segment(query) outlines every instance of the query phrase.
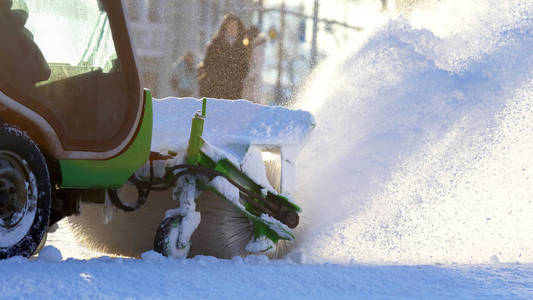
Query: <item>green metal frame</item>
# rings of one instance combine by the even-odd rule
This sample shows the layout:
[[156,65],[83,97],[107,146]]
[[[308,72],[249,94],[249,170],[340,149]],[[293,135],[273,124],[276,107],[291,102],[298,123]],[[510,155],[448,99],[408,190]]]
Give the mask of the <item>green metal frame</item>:
[[59,160],[62,176],[62,182],[61,187],[66,188],[117,188],[123,185],[133,173],[141,167],[148,161],[151,148],[152,128],[153,120],[152,96],[150,90],[144,89],[144,109],[141,122],[140,127],[133,141],[124,152],[115,157],[105,160]]
[[[204,98],[202,105],[202,114],[196,113],[192,120],[191,129],[187,153],[187,163],[204,167],[217,171],[246,189],[256,196],[252,200],[257,205],[263,205],[258,196],[264,197],[280,205],[296,212],[300,212],[301,208],[289,200],[287,197],[269,192],[265,195],[263,193],[263,188],[255,182],[234,165],[227,159],[222,159],[216,162],[203,152],[201,149],[204,144],[202,137],[205,117],[206,119],[206,98]],[[256,239],[264,235],[276,244],[280,239],[291,240],[295,238],[291,230],[278,227],[277,229],[283,231],[283,235],[278,234],[273,228],[276,224],[271,224],[260,217],[261,213],[250,204],[243,201],[244,210],[229,200],[215,188],[201,181],[198,181],[198,187],[202,190],[208,190],[214,192],[233,206],[238,209],[247,217],[251,220],[254,225],[254,238]]]

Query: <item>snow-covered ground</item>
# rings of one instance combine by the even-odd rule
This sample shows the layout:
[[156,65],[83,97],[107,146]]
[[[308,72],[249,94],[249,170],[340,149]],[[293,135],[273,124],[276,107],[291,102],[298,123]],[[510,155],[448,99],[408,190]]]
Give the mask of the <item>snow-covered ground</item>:
[[220,260],[210,257],[198,257],[186,260],[170,259],[149,252],[143,260],[133,259],[101,257],[89,260],[69,259],[59,262],[42,259],[28,260],[18,257],[0,262],[4,277],[0,282],[0,298],[7,299],[21,298],[30,299],[245,299],[462,299],[526,299],[533,294],[533,265],[506,264],[502,265],[415,265],[409,266],[349,264],[344,265],[326,264],[298,264],[288,259],[280,261],[268,261],[267,257],[255,256],[230,260]]
[[65,222],[49,237],[48,246],[40,257],[28,260],[18,257],[0,262],[4,277],[0,281],[0,298],[122,298],[303,299],[527,299],[533,298],[533,203],[533,61],[533,2],[520,0],[435,1],[422,13],[415,12],[407,17],[390,19],[364,40],[352,42],[346,50],[322,63],[295,106],[310,111],[316,116],[317,128],[299,158],[300,181],[297,198],[304,210],[297,248],[286,259],[270,261],[262,256],[221,260],[205,256],[184,260],[165,258],[151,252],[145,253],[142,259],[112,258],[79,248]]
[[[0,267],[6,274],[0,282],[0,299],[22,298],[55,299],[77,298],[90,299],[158,299],[169,298],[194,299],[430,299],[526,299],[533,294],[533,265],[513,263],[501,264],[494,262],[490,264],[466,265],[451,264],[411,265],[381,265],[352,262],[343,264],[322,263],[307,263],[304,255],[296,253],[283,260],[269,260],[263,256],[254,256],[229,260],[221,260],[210,257],[197,257],[193,259],[175,259],[162,257],[152,252],[146,253],[142,259],[111,257],[82,248],[77,243],[66,222],[61,222],[59,229],[48,237],[47,247],[40,256],[29,260],[19,257],[0,262]],[[60,249],[62,257],[57,256],[56,249]]]

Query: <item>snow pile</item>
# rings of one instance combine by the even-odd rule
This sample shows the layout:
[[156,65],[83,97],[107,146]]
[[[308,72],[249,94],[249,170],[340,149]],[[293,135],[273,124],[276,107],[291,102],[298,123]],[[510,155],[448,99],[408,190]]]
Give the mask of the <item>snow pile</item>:
[[[246,245],[245,249],[250,253],[257,253],[264,252],[270,250],[270,251],[274,251],[276,246],[273,241],[264,236],[260,236],[259,238],[253,239]],[[267,259],[268,261],[268,257],[265,256]]]
[[[296,111],[281,107],[272,107],[259,105],[245,100],[232,101],[216,99],[207,99],[207,116],[204,126],[203,138],[215,147],[226,149],[228,145],[236,144],[241,145],[241,151],[234,150],[239,147],[231,147],[239,158],[243,156],[249,145],[279,146],[302,145],[315,124],[313,116],[305,111]],[[152,149],[156,151],[165,152],[169,150],[181,152],[186,149],[190,133],[191,120],[195,112],[201,110],[202,101],[194,98],[167,98],[153,101],[154,119],[152,142]]]
[[390,21],[364,40],[349,46],[346,52],[332,58],[317,68],[316,74],[300,97],[297,107],[314,113],[318,125],[311,140],[299,157],[299,198],[310,222],[300,246],[311,261],[420,263],[443,262],[490,262],[495,255],[500,262],[533,262],[533,235],[529,234],[533,224],[533,155],[533,51],[533,2],[484,0],[464,1],[434,2],[433,8]]
[[154,262],[163,261],[167,259],[169,259],[168,258],[157,252],[153,250],[152,250],[142,253],[141,256],[142,260],[148,262]]
[[277,195],[277,191],[273,188],[268,179],[263,157],[262,154],[261,149],[257,147],[250,147],[242,160],[240,165],[240,169],[251,179],[256,183],[263,187],[263,194],[270,192]]
[[60,251],[56,247],[52,246],[45,246],[39,253],[38,257],[40,261],[41,260],[51,262],[58,262],[62,261],[63,257]]

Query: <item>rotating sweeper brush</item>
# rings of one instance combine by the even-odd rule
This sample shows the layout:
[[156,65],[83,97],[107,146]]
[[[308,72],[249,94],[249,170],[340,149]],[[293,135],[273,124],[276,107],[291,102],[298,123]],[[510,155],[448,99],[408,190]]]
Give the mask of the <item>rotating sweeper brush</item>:
[[[185,258],[189,253],[191,246],[191,238],[204,218],[203,226],[196,235],[193,254],[209,254],[219,257],[230,257],[244,253],[244,250],[251,253],[273,251],[278,240],[294,240],[294,235],[290,229],[298,226],[300,208],[286,197],[279,194],[269,186],[262,186],[252,180],[249,176],[233,163],[224,151],[206,143],[202,136],[206,111],[206,98],[202,103],[202,114],[196,114],[193,118],[185,163],[166,168],[165,177],[156,179],[152,178],[146,182],[134,180],[140,191],[146,186],[146,190],[155,189],[166,189],[175,184],[173,196],[179,203],[179,208],[167,211],[166,215],[155,236],[154,249],[165,255]],[[204,191],[200,201],[196,201],[200,191]],[[119,201],[113,193],[112,199]]]
[[[171,98],[152,101],[150,92],[141,88],[134,51],[122,0],[47,1],[46,6],[39,1],[0,1],[0,105],[0,259],[18,255],[31,256],[43,245],[49,228],[66,217],[77,235],[83,243],[111,253],[135,256],[153,248],[166,255],[181,257],[203,254],[225,257],[261,252],[273,253],[280,242],[294,240],[293,228],[298,225],[300,208],[290,199],[295,184],[293,164],[314,125],[314,119],[309,113],[280,107],[266,107],[246,101],[230,101],[213,99]],[[265,164],[267,152],[277,154],[279,174],[267,178]],[[206,103],[211,113],[206,120]],[[191,123],[189,117],[200,110]]]

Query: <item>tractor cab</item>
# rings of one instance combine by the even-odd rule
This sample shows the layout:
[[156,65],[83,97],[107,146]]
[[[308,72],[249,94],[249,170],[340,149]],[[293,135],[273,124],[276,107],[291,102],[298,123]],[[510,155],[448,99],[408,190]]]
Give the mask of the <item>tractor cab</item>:
[[16,125],[36,135],[33,137],[58,159],[96,158],[103,159],[119,154],[131,140],[140,121],[143,104],[139,78],[121,1],[90,0],[70,1],[28,0],[0,0],[0,105],[12,108],[17,107],[15,115],[5,109],[0,112],[0,120]]
[[118,0],[87,0],[65,1],[41,0],[0,0],[0,259],[16,255],[29,256],[38,250],[39,244],[43,245],[48,228],[64,217],[77,213],[80,193],[120,186],[141,166],[149,159],[152,124],[151,97],[149,92],[141,89],[135,58],[127,25],[123,2]]

